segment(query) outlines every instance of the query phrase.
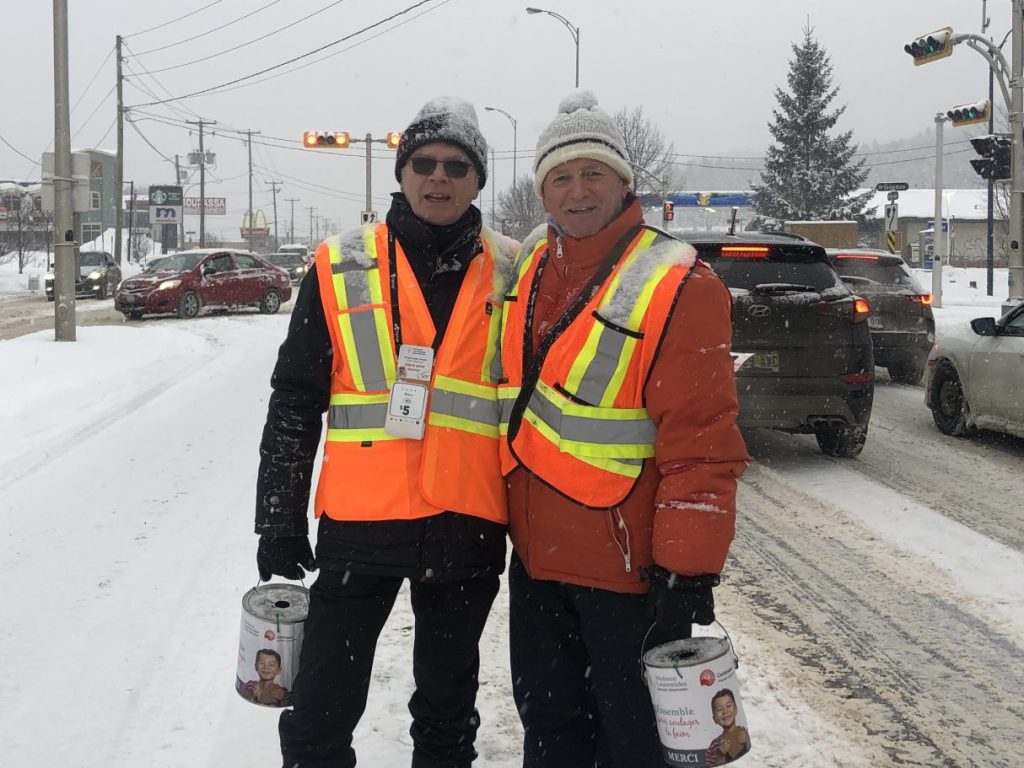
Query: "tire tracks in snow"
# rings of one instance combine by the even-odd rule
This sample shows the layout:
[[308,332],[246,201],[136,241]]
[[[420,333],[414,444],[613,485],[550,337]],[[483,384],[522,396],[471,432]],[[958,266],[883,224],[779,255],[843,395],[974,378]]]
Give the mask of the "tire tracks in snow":
[[786,669],[794,690],[813,710],[851,734],[851,742],[862,746],[869,764],[954,768],[974,765],[980,755],[989,768],[1013,768],[1020,764],[1012,734],[1024,733],[1024,708],[1019,693],[1024,687],[1024,652],[1014,639],[989,626],[959,594],[941,588],[949,578],[930,563],[898,549],[834,506],[792,485],[783,474],[755,463],[741,481],[738,531],[727,573],[727,586],[739,595],[742,608],[734,614],[743,632],[754,633],[770,647],[784,649],[776,663]]
[[199,356],[182,356],[183,367],[170,368],[166,373],[144,390],[127,400],[120,400],[112,393],[104,393],[108,401],[105,407],[97,411],[90,420],[75,431],[62,436],[60,440],[26,452],[0,463],[0,492],[36,473],[49,467],[53,461],[78,448],[84,440],[135,414],[138,410],[149,405],[172,389],[178,387],[219,357],[224,349],[214,330],[192,326],[187,331],[204,339],[208,344]]

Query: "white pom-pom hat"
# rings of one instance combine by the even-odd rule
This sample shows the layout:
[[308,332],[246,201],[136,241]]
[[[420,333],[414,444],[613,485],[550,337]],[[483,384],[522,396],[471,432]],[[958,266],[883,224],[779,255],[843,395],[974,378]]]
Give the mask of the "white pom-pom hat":
[[609,166],[631,187],[633,183],[633,172],[628,161],[622,136],[613,119],[599,107],[595,96],[591,91],[579,90],[571,93],[561,101],[555,118],[538,137],[534,167],[535,175],[534,185],[538,196],[542,196],[542,187],[545,177],[552,168],[574,159],[583,158],[597,160]]

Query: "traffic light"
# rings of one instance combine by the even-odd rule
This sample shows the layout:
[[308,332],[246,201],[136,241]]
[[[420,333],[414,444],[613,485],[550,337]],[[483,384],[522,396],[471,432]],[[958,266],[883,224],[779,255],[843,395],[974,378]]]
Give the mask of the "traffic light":
[[951,55],[953,46],[953,31],[951,27],[945,27],[917,38],[904,46],[904,50],[913,57],[915,66],[925,64]]
[[1009,136],[993,134],[970,139],[972,146],[977,153],[981,155],[981,159],[974,159],[970,161],[973,168],[982,178],[990,180],[1003,180],[1011,178],[1011,140]]
[[348,148],[350,143],[348,132],[327,132],[305,131],[303,140],[304,146],[308,148],[326,148],[333,149]]
[[674,220],[674,203],[671,201],[665,201],[663,204],[663,220],[667,222]]
[[401,139],[401,133],[392,131],[387,133],[386,140],[386,144],[389,149],[397,149]]
[[959,105],[947,111],[947,115],[950,120],[952,125],[957,127],[970,125],[988,121],[991,114],[991,104],[989,100],[969,104]]

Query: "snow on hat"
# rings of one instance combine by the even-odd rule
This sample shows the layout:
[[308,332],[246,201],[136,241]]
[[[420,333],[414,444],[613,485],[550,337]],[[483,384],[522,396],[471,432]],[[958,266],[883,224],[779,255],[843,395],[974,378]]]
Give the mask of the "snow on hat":
[[440,142],[457,146],[466,152],[477,172],[479,188],[483,188],[487,175],[486,157],[487,153],[487,144],[479,129],[475,108],[465,100],[449,97],[439,97],[429,101],[423,106],[403,133],[397,151],[395,172],[396,178],[401,184],[401,170],[415,150],[430,143]]
[[550,170],[556,166],[574,159],[583,158],[597,160],[611,167],[631,187],[633,182],[633,173],[628,161],[622,136],[613,119],[598,106],[597,99],[591,91],[578,90],[571,93],[560,102],[557,116],[544,130],[538,138],[534,168],[535,174],[534,186],[537,193],[541,197],[543,181]]

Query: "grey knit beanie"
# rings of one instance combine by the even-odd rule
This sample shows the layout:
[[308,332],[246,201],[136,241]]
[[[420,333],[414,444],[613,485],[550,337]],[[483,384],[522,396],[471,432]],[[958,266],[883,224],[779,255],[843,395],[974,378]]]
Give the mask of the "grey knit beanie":
[[476,112],[472,104],[459,98],[440,97],[428,101],[420,110],[402,134],[396,156],[395,175],[400,184],[402,168],[415,150],[428,144],[440,142],[458,146],[467,153],[478,174],[479,188],[483,189],[487,176],[487,144],[479,129]]
[[538,138],[534,168],[535,174],[534,186],[538,196],[542,196],[543,181],[550,170],[556,166],[574,159],[583,158],[601,161],[615,170],[628,186],[633,185],[633,173],[628,161],[623,139],[613,119],[598,106],[597,99],[591,91],[578,90],[571,93],[560,102],[557,116],[544,130]]

